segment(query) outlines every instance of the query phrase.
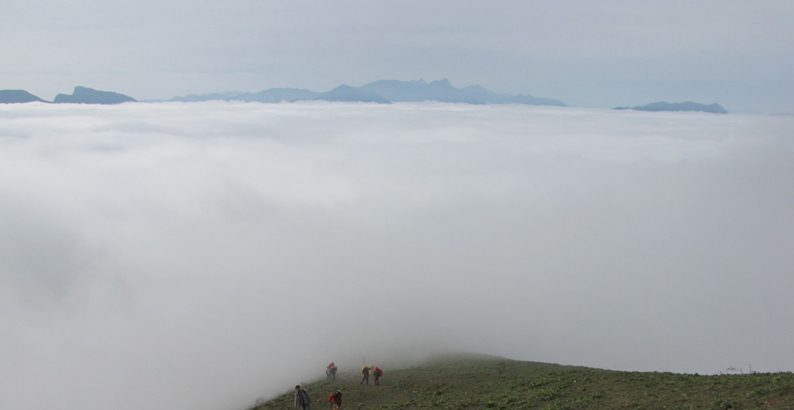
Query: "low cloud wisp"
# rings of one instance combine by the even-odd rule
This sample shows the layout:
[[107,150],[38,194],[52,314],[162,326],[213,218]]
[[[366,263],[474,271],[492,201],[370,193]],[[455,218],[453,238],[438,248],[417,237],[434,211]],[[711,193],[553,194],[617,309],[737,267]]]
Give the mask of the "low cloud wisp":
[[794,370],[794,331],[791,324],[794,255],[794,119],[788,117],[626,112],[535,107],[428,104],[254,104],[209,102],[193,104],[136,104],[108,107],[31,104],[0,106],[0,313],[5,330],[0,342],[0,408],[24,408],[55,403],[64,408],[241,409],[257,398],[287,390],[297,382],[323,376],[323,366],[334,359],[346,371],[366,361],[414,360],[441,349],[465,350],[520,359],[618,369],[713,373],[750,364],[759,371]]

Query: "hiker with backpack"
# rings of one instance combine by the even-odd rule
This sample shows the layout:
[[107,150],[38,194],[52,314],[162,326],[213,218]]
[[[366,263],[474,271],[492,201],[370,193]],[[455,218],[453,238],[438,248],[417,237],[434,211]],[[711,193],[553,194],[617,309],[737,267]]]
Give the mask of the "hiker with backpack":
[[294,407],[300,406],[301,410],[311,410],[311,399],[309,395],[300,385],[296,385],[295,388],[296,392],[294,402]]
[[362,384],[366,381],[367,384],[369,384],[369,366],[368,368],[365,364],[363,367],[362,365],[362,370],[361,372],[363,376],[362,381],[359,383]]
[[342,400],[342,393],[338,390],[335,391],[329,395],[329,400],[331,410],[332,409],[339,409],[341,408]]
[[375,385],[379,385],[379,379],[383,374],[383,370],[377,366],[375,366],[374,371],[374,378],[375,376],[374,383]]
[[335,381],[335,376],[337,372],[337,367],[334,362],[331,362],[327,367],[326,371],[327,379],[331,381]]

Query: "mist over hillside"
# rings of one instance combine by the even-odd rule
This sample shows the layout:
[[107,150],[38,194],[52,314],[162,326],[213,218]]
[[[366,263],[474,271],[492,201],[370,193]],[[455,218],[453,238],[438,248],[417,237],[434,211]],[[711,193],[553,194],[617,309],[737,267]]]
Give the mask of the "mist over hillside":
[[317,101],[282,105],[217,102],[114,105],[30,104],[0,106],[0,317],[6,329],[0,341],[0,408],[16,409],[53,403],[68,409],[239,409],[249,405],[251,398],[273,394],[317,376],[332,359],[347,368],[366,361],[418,360],[435,351],[462,350],[527,360],[613,369],[712,373],[749,363],[757,371],[794,370],[794,334],[790,324],[794,231],[794,117],[594,110],[535,106],[426,103],[364,104]]

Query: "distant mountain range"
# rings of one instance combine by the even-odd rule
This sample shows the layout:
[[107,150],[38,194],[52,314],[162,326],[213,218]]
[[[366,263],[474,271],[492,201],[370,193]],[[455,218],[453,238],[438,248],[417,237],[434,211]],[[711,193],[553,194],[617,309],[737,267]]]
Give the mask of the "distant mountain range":
[[[557,99],[535,97],[528,94],[513,95],[496,93],[477,85],[460,88],[455,87],[446,79],[429,82],[422,80],[407,81],[393,80],[380,80],[358,87],[343,85],[326,92],[317,92],[305,89],[289,88],[274,88],[254,93],[244,92],[229,92],[180,96],[167,100],[175,102],[194,102],[215,100],[270,103],[303,101],[307,100],[378,103],[435,101],[450,103],[483,104],[522,104],[567,107],[564,103]],[[137,101],[133,97],[110,91],[101,91],[77,85],[72,94],[58,94],[52,103],[107,104],[116,104]],[[627,107],[616,107],[617,110],[664,111],[694,111],[714,113],[729,113],[723,107],[716,103],[708,105],[687,101],[682,103],[657,102],[641,106]],[[48,102],[24,90],[0,90],[0,103]]]
[[453,87],[447,79],[427,83],[423,80],[410,81],[382,80],[364,85],[359,89],[375,93],[391,101],[402,102],[435,101],[457,103],[482,104],[508,104],[512,103],[536,105],[567,106],[562,102],[555,99],[539,98],[529,95],[517,95],[499,94],[486,89],[478,85],[471,86],[460,89]]
[[478,85],[471,86],[460,89],[456,88],[446,79],[428,83],[423,80],[408,81],[390,80],[381,80],[358,87],[343,85],[324,93],[319,93],[304,89],[284,88],[271,89],[255,93],[230,92],[174,97],[170,101],[190,102],[216,100],[230,101],[289,102],[304,100],[310,100],[371,102],[380,103],[433,101],[455,103],[484,104],[519,104],[567,106],[557,99],[539,98],[529,95],[517,95],[501,94],[490,91]]
[[617,110],[626,110],[626,109],[642,111],[692,111],[725,114],[729,112],[717,103],[715,103],[708,105],[696,103],[689,101],[680,103],[656,102],[641,106],[627,107],[616,107]]
[[[117,104],[127,102],[135,102],[136,100],[126,95],[107,91],[102,91],[80,86],[76,86],[72,95],[62,94],[58,94],[52,103],[68,103],[91,104]],[[24,90],[0,90],[0,103],[17,103],[40,102],[48,102]]]
[[319,93],[304,89],[288,88],[274,88],[255,93],[239,92],[234,91],[221,93],[201,94],[192,94],[185,96],[180,96],[172,98],[168,101],[181,102],[189,102],[210,101],[214,100],[225,101],[259,102],[268,103],[276,103],[286,101],[311,100],[321,93]]

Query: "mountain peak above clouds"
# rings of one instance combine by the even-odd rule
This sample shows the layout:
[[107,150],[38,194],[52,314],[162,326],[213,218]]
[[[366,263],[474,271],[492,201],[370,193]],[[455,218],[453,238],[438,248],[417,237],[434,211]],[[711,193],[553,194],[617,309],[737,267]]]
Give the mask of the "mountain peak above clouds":
[[40,102],[47,102],[42,99],[24,90],[19,89],[15,90],[0,90],[0,103],[17,103]]
[[702,112],[725,114],[729,112],[718,104],[714,103],[709,105],[688,101],[680,103],[671,103],[661,101],[663,102],[656,102],[640,106],[626,107],[617,107],[614,109],[621,110],[656,111],[679,111]]
[[485,104],[503,104],[510,103],[540,105],[567,106],[559,100],[543,98],[537,98],[530,95],[512,95],[495,93],[479,85],[472,85],[461,89],[455,88],[447,78],[428,83],[423,80],[404,81],[396,80],[381,80],[366,84],[359,88],[376,93],[391,101],[402,102],[436,101],[454,103]]
[[114,92],[106,91],[101,91],[86,87],[80,86],[76,86],[72,95],[63,94],[59,94],[54,98],[54,103],[67,103],[90,104],[118,104],[126,102],[135,102],[136,100],[126,95]]
[[429,86],[443,89],[454,89],[454,88],[448,79],[444,78],[444,79],[432,81],[429,85]]
[[392,102],[376,93],[347,85],[340,85],[332,90],[319,95],[314,99],[329,101],[352,102],[370,102],[386,104],[390,104]]

